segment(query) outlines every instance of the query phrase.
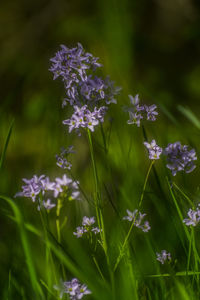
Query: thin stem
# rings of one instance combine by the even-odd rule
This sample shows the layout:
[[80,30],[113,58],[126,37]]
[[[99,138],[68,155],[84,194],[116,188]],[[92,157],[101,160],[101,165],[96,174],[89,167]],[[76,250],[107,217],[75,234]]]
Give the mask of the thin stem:
[[140,207],[141,207],[143,200],[146,187],[150,172],[155,161],[156,160],[152,160],[152,161],[148,169],[145,179],[142,192],[138,206],[138,209],[136,214],[135,215],[134,220],[133,220],[128,232],[125,238],[124,242],[122,246],[118,257],[114,267],[114,271],[116,270],[118,265],[122,258],[124,254],[124,250],[130,235],[135,224],[136,219],[138,215]]
[[100,235],[102,244],[106,257],[108,265],[109,267],[110,265],[109,258],[108,256],[106,239],[105,232],[103,217],[101,209],[99,206],[100,195],[99,192],[99,185],[97,171],[94,155],[94,151],[91,133],[89,129],[87,130],[89,143],[91,156],[93,170],[95,185],[95,193],[94,202],[96,211],[97,221],[100,231]]
[[90,149],[91,158],[93,171],[94,176],[95,188],[95,193],[94,202],[96,211],[97,221],[100,231],[101,238],[102,240],[101,227],[99,212],[98,189],[98,179],[96,165],[94,157],[94,152],[92,139],[90,130],[89,129],[87,130],[89,143]]
[[60,230],[61,232],[60,227],[60,211],[62,206],[61,199],[59,199],[57,200],[56,215],[56,220],[57,236],[59,244],[61,243],[61,235]]
[[187,267],[186,272],[188,276],[188,274],[190,263],[191,254],[192,242],[192,233],[190,234],[189,247],[188,254],[187,263]]

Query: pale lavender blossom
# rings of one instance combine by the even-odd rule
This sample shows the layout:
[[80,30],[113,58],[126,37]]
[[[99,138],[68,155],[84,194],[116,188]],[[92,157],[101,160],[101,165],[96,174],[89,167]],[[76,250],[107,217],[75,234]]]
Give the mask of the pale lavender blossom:
[[85,226],[90,226],[94,224],[95,222],[95,218],[93,217],[89,218],[85,216],[83,218],[82,225]]
[[[56,206],[56,204],[52,203],[50,199],[46,199],[48,200],[42,202],[41,205],[47,210],[49,210]],[[41,209],[39,205],[38,208],[39,211]]]
[[154,110],[157,109],[157,106],[154,104],[150,106],[145,105],[145,109],[147,114],[147,120],[151,121],[155,121],[156,119],[157,114],[158,116],[158,112]]
[[85,284],[81,284],[78,280],[78,279],[75,278],[70,281],[64,283],[66,289],[65,292],[66,293],[71,297],[69,298],[73,300],[82,299],[84,295],[91,294],[91,292],[87,287]]
[[197,206],[196,210],[190,209],[189,210],[187,214],[189,218],[184,219],[183,222],[184,224],[185,222],[185,225],[189,226],[193,226],[193,227],[197,226],[200,221],[200,210],[199,208],[200,204],[198,204],[198,208]]
[[71,169],[72,165],[67,159],[67,158],[70,153],[74,153],[75,151],[73,150],[73,146],[69,146],[67,149],[63,148],[62,146],[60,155],[56,155],[56,157],[57,163],[56,163],[60,168],[67,169]]
[[195,169],[196,165],[195,166],[194,161],[198,159],[197,158],[196,153],[194,149],[188,150],[188,146],[187,145],[183,145],[182,146],[180,142],[176,142],[172,144],[171,143],[166,147],[164,151],[164,155],[166,155],[167,161],[169,163],[165,166],[171,170],[173,176],[174,176],[180,171],[186,171],[184,172],[189,173],[191,172]]
[[36,200],[48,210],[55,206],[53,205],[55,204],[51,204],[50,199],[52,197],[57,198],[62,193],[64,193],[60,196],[63,197],[68,198],[68,200],[79,200],[80,193],[79,190],[79,184],[68,177],[67,177],[65,173],[62,178],[55,178],[55,181],[51,182],[48,176],[42,175],[39,177],[35,175],[30,179],[23,179],[23,181],[27,184],[22,186],[23,191],[16,194],[15,197],[20,196],[24,197],[31,198],[34,203]]
[[168,254],[166,250],[162,250],[161,253],[156,253],[157,258],[156,259],[162,264],[163,264],[167,261],[170,262],[171,260],[171,255],[169,252]]
[[[91,230],[95,235],[99,233],[100,233],[100,229],[97,227],[93,227]],[[102,230],[101,229],[101,231],[102,231]]]
[[147,214],[143,214],[137,210],[137,209],[132,212],[127,209],[127,213],[128,215],[124,217],[123,216],[123,220],[128,220],[130,222],[134,222],[134,226],[138,227],[138,228],[142,229],[143,232],[148,232],[151,228],[148,221],[145,221],[142,225],[142,222],[144,218],[146,215]]
[[59,193],[67,193],[67,195],[70,200],[74,200],[74,199],[78,200],[79,198],[80,193],[78,189],[78,183],[73,181],[71,178],[67,177],[67,176],[65,173],[62,178],[57,177],[55,180],[54,195],[55,199],[56,198],[61,194]]
[[22,179],[25,183],[27,185],[23,185],[22,188],[23,191],[16,194],[15,197],[20,197],[18,196],[24,197],[31,198],[34,203],[36,200],[37,195],[39,195],[43,188],[43,181],[45,177],[45,175],[42,175],[39,177],[35,175],[30,179]]
[[87,229],[86,231],[84,227],[77,227],[76,230],[77,231],[72,233],[78,238],[82,237],[85,232],[87,232]]
[[140,101],[138,93],[134,98],[132,95],[129,95],[129,96],[131,107],[124,107],[124,110],[128,112],[129,114],[129,120],[126,122],[129,124],[136,124],[138,128],[139,127],[140,127],[141,120],[155,121],[158,114],[158,113],[156,110],[157,106],[154,104],[149,106],[147,105],[140,105]]
[[129,120],[126,122],[129,124],[136,124],[138,128],[139,126],[140,128],[140,120],[144,118],[143,117],[142,115],[137,113],[138,112],[134,112],[134,113],[130,111],[129,114]]
[[159,159],[162,152],[162,148],[157,145],[155,140],[152,140],[151,143],[144,142],[145,147],[148,149],[149,155],[149,159],[154,160],[155,160]]
[[57,52],[55,56],[50,60],[52,63],[50,70],[54,75],[54,79],[61,77],[66,91],[66,96],[63,102],[63,107],[68,103],[72,106],[76,105],[80,106],[86,104],[90,107],[94,108],[100,101],[100,106],[105,105],[112,103],[116,103],[115,95],[117,95],[119,91],[119,88],[115,88],[113,82],[107,77],[104,81],[103,79],[93,75],[94,71],[103,65],[97,62],[99,58],[93,57],[91,53],[86,53],[81,44],[78,43],[77,47],[71,48],[61,45],[61,50]]
[[96,236],[96,234],[100,233],[100,229],[98,227],[94,227],[92,226],[95,222],[95,217],[91,217],[91,218],[84,216],[82,222],[82,226],[76,228],[76,232],[73,232],[74,236],[75,234],[77,238],[82,237],[84,233],[88,233],[93,232]]
[[101,107],[98,109],[95,107],[93,112],[90,111],[87,107],[87,105],[85,105],[81,107],[81,108],[77,106],[74,106],[74,112],[71,117],[72,118],[63,121],[63,124],[69,126],[69,132],[70,132],[75,129],[75,130],[79,132],[80,130],[80,128],[87,128],[91,130],[92,131],[94,131],[94,127],[98,125],[99,123],[104,121],[104,116],[107,108],[105,106]]

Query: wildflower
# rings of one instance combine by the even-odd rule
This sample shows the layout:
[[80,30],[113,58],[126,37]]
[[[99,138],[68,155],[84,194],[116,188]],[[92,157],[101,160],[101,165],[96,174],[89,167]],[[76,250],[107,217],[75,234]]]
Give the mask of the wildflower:
[[70,119],[64,120],[63,123],[64,124],[69,126],[69,132],[70,132],[74,129],[79,131],[80,128],[87,128],[91,130],[92,131],[94,131],[94,127],[100,123],[98,122],[103,122],[104,120],[104,116],[107,108],[105,106],[101,107],[98,109],[95,107],[93,112],[90,111],[87,107],[87,105],[85,105],[80,108],[78,106],[74,106],[74,112]]
[[188,150],[188,146],[187,145],[183,145],[182,146],[180,142],[176,142],[172,144],[168,144],[164,151],[164,156],[165,154],[167,159],[168,165],[167,163],[166,167],[171,170],[173,176],[174,176],[180,171],[186,171],[184,172],[189,173],[191,172],[195,169],[196,165],[194,163],[195,160],[197,160],[196,153],[194,149]]
[[198,208],[197,206],[196,210],[190,209],[189,210],[187,214],[189,218],[184,219],[183,222],[184,223],[186,224],[184,225],[190,226],[190,225],[195,227],[196,226],[197,226],[200,221],[200,210],[199,208],[200,204],[198,204]]
[[82,225],[85,226],[90,226],[94,224],[95,222],[95,218],[93,217],[89,218],[85,216],[83,218]]
[[148,221],[145,221],[144,224],[141,224],[143,220],[146,215],[147,214],[143,214],[137,210],[137,209],[132,212],[127,209],[127,213],[128,215],[124,217],[123,216],[123,220],[128,220],[130,222],[134,222],[134,226],[138,227],[138,228],[142,229],[143,232],[148,232],[151,228]]
[[168,254],[166,250],[162,250],[161,253],[156,253],[157,257],[156,259],[160,262],[162,263],[160,264],[164,264],[168,259],[169,263],[171,260],[171,255],[169,252]]
[[[52,201],[50,199],[46,199],[48,200],[42,202],[42,206],[47,210],[49,210],[56,206],[56,204],[50,202]],[[40,210],[40,206],[38,206],[38,210]]]
[[89,217],[84,216],[82,222],[82,226],[76,228],[76,232],[73,232],[74,236],[75,234],[77,238],[82,237],[84,233],[88,233],[93,232],[96,236],[96,234],[100,233],[100,229],[97,227],[92,227],[92,226],[95,222],[95,217],[87,218]]
[[91,292],[87,287],[85,284],[81,284],[78,280],[78,279],[75,278],[70,281],[64,283],[66,290],[65,292],[70,295],[70,299],[74,300],[78,299],[82,299],[84,295],[91,294]]
[[60,194],[61,193],[66,192],[68,197],[71,200],[78,199],[80,194],[78,190],[78,184],[75,182],[65,174],[64,174],[62,178],[55,178],[54,196],[56,199]]
[[56,157],[57,163],[56,163],[60,168],[67,169],[71,169],[72,165],[70,162],[69,163],[66,157],[71,153],[74,153],[73,146],[69,146],[67,149],[63,148],[61,148],[61,152],[60,156],[58,155],[56,155]]
[[145,119],[149,121],[155,121],[158,114],[158,112],[154,110],[158,107],[154,104],[150,106],[146,105],[140,105],[140,101],[138,93],[134,98],[132,95],[129,95],[130,103],[131,103],[131,107],[127,107],[123,108],[129,113],[129,120],[126,122],[129,124],[136,124],[138,128],[139,126],[140,128],[140,123],[142,119]]
[[102,103],[107,105],[111,103],[116,103],[115,96],[119,93],[119,88],[115,88],[113,83],[108,77],[104,80],[92,74],[96,69],[102,66],[98,61],[98,59],[91,54],[85,52],[82,45],[78,43],[77,47],[71,49],[61,44],[61,50],[57,52],[55,56],[50,60],[52,63],[50,70],[54,75],[54,79],[61,77],[66,91],[66,97],[63,102],[63,107],[68,103],[72,106],[79,106],[86,104],[93,108],[97,103],[101,102],[99,106],[102,106]]
[[159,113],[154,110],[158,107],[155,105],[156,104],[149,106],[145,105],[145,109],[147,114],[147,120],[151,121],[155,121],[156,119],[156,117],[158,114]]
[[85,227],[77,227],[76,230],[76,232],[73,232],[74,236],[75,234],[77,238],[78,238],[82,237],[85,232],[88,232],[83,228]]
[[39,177],[35,175],[30,179],[21,179],[27,184],[22,186],[23,191],[16,194],[15,197],[21,196],[24,197],[31,198],[34,203],[36,199],[36,196],[40,194],[40,193],[43,188],[43,180],[45,176],[46,175],[42,175]]
[[136,124],[138,128],[139,126],[140,128],[140,120],[144,118],[143,117],[141,114],[135,113],[134,113],[130,111],[129,114],[129,118],[131,119],[126,122],[129,124]]
[[39,177],[35,175],[30,179],[23,179],[23,181],[27,184],[22,186],[23,191],[16,194],[15,197],[20,196],[31,198],[34,203],[36,200],[36,198],[39,202],[43,201],[41,205],[42,205],[48,210],[54,207],[55,205],[51,203],[49,197],[54,196],[52,197],[56,198],[61,195],[60,194],[60,193],[64,193],[60,196],[67,198],[66,197],[70,200],[79,199],[80,192],[79,191],[78,182],[74,182],[71,178],[68,178],[65,173],[62,178],[56,178],[54,182],[50,181],[49,177],[42,175]]
[[157,145],[155,140],[151,140],[153,141],[150,143],[144,142],[145,147],[148,149],[149,153],[149,159],[153,160],[158,159],[159,159],[162,152],[162,148]]

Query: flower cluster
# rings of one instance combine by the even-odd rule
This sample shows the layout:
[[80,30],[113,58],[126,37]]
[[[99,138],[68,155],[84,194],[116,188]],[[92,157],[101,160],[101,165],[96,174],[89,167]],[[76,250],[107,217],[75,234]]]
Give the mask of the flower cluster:
[[170,144],[165,148],[164,153],[166,155],[168,164],[167,165],[167,169],[168,167],[171,171],[173,176],[175,176],[178,171],[184,171],[188,173],[192,172],[195,168],[196,167],[194,163],[195,160],[197,160],[195,149],[189,150],[187,145],[183,145],[182,146],[180,142],[176,142],[172,144]]
[[[64,124],[68,124],[70,133],[75,128],[86,127],[93,131],[94,130],[94,126],[99,124],[99,122],[103,122],[106,111],[105,107],[111,103],[116,103],[115,97],[119,92],[120,88],[114,87],[114,83],[107,76],[105,80],[99,77],[98,77],[93,74],[97,68],[103,66],[97,62],[98,58],[92,56],[92,54],[85,52],[85,51],[79,42],[76,48],[68,48],[61,44],[61,50],[57,52],[55,56],[50,60],[52,63],[50,70],[54,75],[54,79],[61,77],[65,87],[66,95],[63,102],[63,107],[68,103],[73,107],[74,111],[71,118],[65,121]],[[80,122],[80,117],[84,120]]]
[[67,149],[63,148],[61,148],[61,153],[60,155],[56,155],[57,165],[58,166],[61,168],[66,169],[71,169],[72,165],[69,161],[68,163],[67,157],[70,153],[74,153],[75,151],[73,150],[73,146],[69,146]]
[[199,209],[200,204],[198,204],[198,208],[197,206],[196,210],[190,209],[189,210],[187,214],[189,218],[184,219],[183,222],[184,224],[185,222],[185,225],[189,226],[193,226],[193,227],[197,226],[200,221],[200,207]]
[[162,263],[160,264],[163,264],[168,260],[169,263],[171,260],[171,255],[169,252],[168,254],[166,250],[162,250],[161,253],[156,253],[157,257],[156,259],[160,262]]
[[94,131],[94,126],[98,125],[99,123],[104,121],[104,115],[107,108],[108,107],[103,106],[98,109],[95,107],[93,112],[90,111],[87,107],[87,105],[85,105],[80,108],[78,106],[74,106],[74,112],[70,119],[64,120],[63,123],[64,124],[69,126],[69,132],[70,132],[74,129],[80,134],[79,128],[87,128],[91,130],[92,131]]
[[140,128],[140,121],[145,118],[149,121],[155,121],[158,114],[158,113],[156,110],[157,106],[154,104],[150,106],[145,105],[141,105],[139,104],[140,100],[139,101],[139,97],[138,93],[134,98],[132,95],[129,95],[130,102],[132,106],[124,109],[129,113],[129,120],[126,122],[129,124],[136,124],[138,128],[139,126]]
[[151,143],[144,142],[145,147],[148,149],[149,155],[149,159],[154,160],[159,159],[162,152],[162,148],[157,145],[155,140],[152,140]]
[[89,218],[85,216],[84,215],[82,222],[82,226],[76,228],[76,232],[73,232],[74,235],[78,238],[82,237],[84,233],[88,233],[93,232],[95,234],[96,234],[100,233],[100,229],[97,227],[92,227],[92,226],[95,222],[95,218],[93,217]]
[[77,278],[74,278],[70,281],[63,282],[61,279],[59,285],[54,285],[54,289],[55,289],[60,293],[59,297],[62,299],[64,294],[68,294],[71,300],[75,300],[82,299],[84,295],[91,294],[91,292],[87,287],[85,284],[81,284]]
[[123,217],[123,220],[127,220],[131,222],[134,222],[134,226],[138,227],[138,228],[142,229],[143,232],[148,232],[151,228],[148,221],[146,221],[142,224],[141,224],[143,220],[146,215],[147,214],[143,214],[137,210],[137,209],[132,212],[127,209],[127,212],[128,216]]
[[[67,198],[70,200],[80,199],[79,198],[80,193],[78,187],[78,183],[73,181],[72,179],[67,177],[65,173],[62,178],[55,178],[55,181],[53,182],[50,181],[49,178],[44,175],[39,176],[39,177],[35,175],[30,179],[24,179],[22,180],[26,183],[22,187],[22,192],[17,193],[15,196],[17,197],[17,196],[29,198],[34,202],[37,200],[41,207],[41,205],[48,210],[54,207],[56,205],[50,202],[52,201],[49,198],[49,193],[51,194],[52,193],[51,197],[56,198],[60,197],[63,198]],[[44,198],[48,198],[45,201]]]

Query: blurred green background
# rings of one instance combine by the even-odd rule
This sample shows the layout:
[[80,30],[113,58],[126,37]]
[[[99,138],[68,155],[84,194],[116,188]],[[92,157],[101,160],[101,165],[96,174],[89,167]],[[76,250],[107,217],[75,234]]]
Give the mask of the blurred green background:
[[[140,0],[136,1],[126,0],[84,0],[55,0],[51,1],[37,0],[32,1],[18,0],[0,1],[0,84],[1,88],[0,125],[0,151],[2,149],[11,120],[15,120],[12,137],[8,149],[4,166],[1,171],[0,192],[12,197],[21,187],[21,178],[43,173],[54,176],[60,174],[55,165],[55,154],[59,152],[60,147],[74,144],[78,155],[72,159],[75,174],[86,186],[90,185],[88,173],[88,148],[83,138],[73,140],[74,136],[67,134],[67,129],[62,126],[62,121],[66,116],[61,107],[64,90],[61,82],[52,80],[52,75],[48,70],[50,66],[49,59],[54,56],[61,43],[71,47],[80,42],[86,50],[99,57],[103,66],[103,74],[111,77],[123,89],[118,99],[118,108],[109,109],[116,125],[118,137],[121,141],[121,146],[113,141],[116,152],[113,156],[113,177],[117,183],[124,182],[122,195],[127,198],[134,193],[139,193],[144,176],[144,151],[141,154],[142,132],[125,124],[128,116],[120,108],[129,102],[128,95],[139,93],[143,101],[149,104],[157,103],[159,112],[158,124],[151,124],[147,130],[150,137],[155,137],[162,146],[177,140],[195,147],[198,153],[200,131],[180,111],[179,106],[189,107],[199,119],[200,109],[200,2],[189,0]],[[0,273],[4,279],[0,285],[4,285],[8,275],[9,268],[16,269],[20,268],[18,259],[20,248],[13,248],[13,244],[16,240],[14,224],[5,217],[6,206],[2,203],[0,222]],[[129,174],[123,164],[123,153],[128,152],[125,147],[132,134],[135,145],[132,158],[127,163]],[[32,213],[32,203],[28,203],[27,199],[17,200],[26,218],[35,222]],[[195,188],[199,180],[199,170],[183,181],[186,187]],[[132,180],[136,183],[133,193]],[[148,165],[147,159],[145,165],[146,169]]]

